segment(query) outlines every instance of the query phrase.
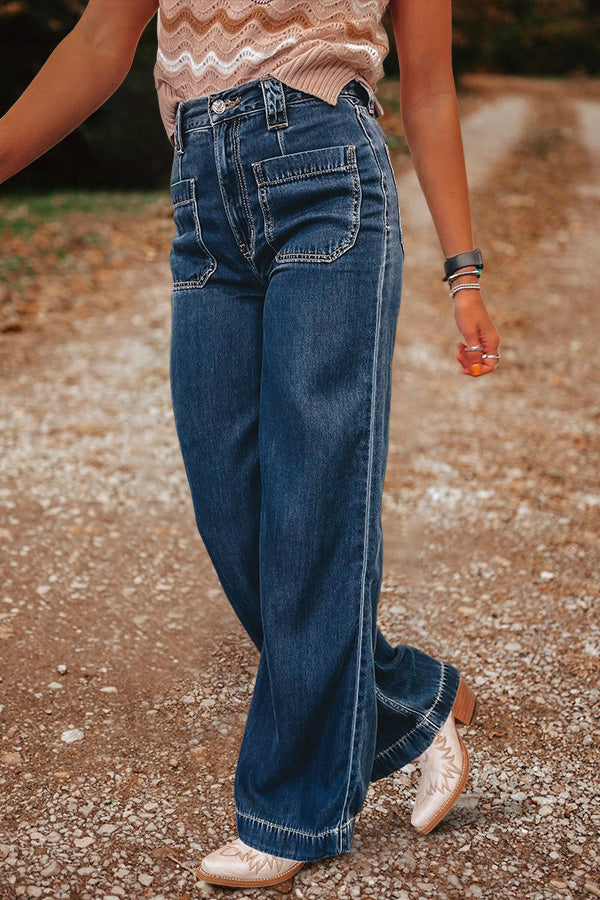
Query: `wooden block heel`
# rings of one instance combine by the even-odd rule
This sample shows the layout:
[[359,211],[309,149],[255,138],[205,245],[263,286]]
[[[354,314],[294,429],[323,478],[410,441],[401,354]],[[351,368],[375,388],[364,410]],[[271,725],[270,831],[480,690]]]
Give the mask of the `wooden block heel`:
[[453,708],[453,713],[456,720],[466,725],[470,725],[475,715],[477,703],[476,697],[473,691],[472,691],[461,678],[459,685]]

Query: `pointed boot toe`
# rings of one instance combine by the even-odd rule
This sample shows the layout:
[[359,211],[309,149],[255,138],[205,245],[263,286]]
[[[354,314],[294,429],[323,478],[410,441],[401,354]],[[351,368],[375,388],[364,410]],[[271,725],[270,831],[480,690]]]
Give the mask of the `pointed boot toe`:
[[305,864],[301,861],[297,861],[271,855],[250,847],[238,838],[207,855],[196,870],[197,877],[209,883],[239,887],[255,887],[273,885],[291,878]]

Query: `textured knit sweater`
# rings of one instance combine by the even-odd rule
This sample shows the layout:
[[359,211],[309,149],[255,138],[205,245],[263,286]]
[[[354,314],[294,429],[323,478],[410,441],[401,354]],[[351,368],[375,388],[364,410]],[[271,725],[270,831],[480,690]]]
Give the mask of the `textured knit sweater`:
[[[178,102],[230,88],[268,74],[273,75],[290,87],[307,92],[335,106],[341,88],[354,77],[365,83],[374,91],[383,73],[383,61],[389,50],[387,35],[381,20],[389,0],[228,0],[160,0],[157,24],[158,48],[154,74],[161,115],[169,138],[173,141],[175,115]],[[377,115],[384,113],[381,104],[376,100]]]

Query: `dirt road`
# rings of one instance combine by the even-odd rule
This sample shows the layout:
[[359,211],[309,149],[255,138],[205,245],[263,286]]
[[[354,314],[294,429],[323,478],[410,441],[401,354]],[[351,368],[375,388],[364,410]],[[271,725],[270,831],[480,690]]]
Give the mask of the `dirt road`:
[[[441,251],[414,174],[399,174],[398,185],[406,248],[405,284],[397,336],[389,460],[384,501],[384,578],[379,623],[391,642],[414,644],[456,664],[479,692],[479,716],[463,735],[471,753],[471,782],[451,815],[429,837],[418,836],[408,821],[417,778],[413,766],[372,786],[356,827],[353,853],[307,866],[281,890],[302,898],[402,900],[409,898],[600,898],[598,732],[600,641],[598,590],[600,520],[597,241],[600,219],[600,99],[587,84],[480,78],[472,83],[483,99],[463,124],[476,242],[485,252],[483,292],[502,337],[502,360],[496,374],[482,379],[463,378],[454,357],[458,336],[447,291],[440,278]],[[14,353],[3,379],[0,538],[4,550],[0,602],[0,900],[35,897],[76,900],[144,897],[165,900],[220,895],[174,863],[189,864],[234,835],[233,772],[258,660],[253,646],[230,609],[197,533],[172,420],[168,381],[169,274],[165,258],[120,274],[131,305],[72,319],[69,331],[50,322],[33,337],[27,332],[4,336],[1,349]]]

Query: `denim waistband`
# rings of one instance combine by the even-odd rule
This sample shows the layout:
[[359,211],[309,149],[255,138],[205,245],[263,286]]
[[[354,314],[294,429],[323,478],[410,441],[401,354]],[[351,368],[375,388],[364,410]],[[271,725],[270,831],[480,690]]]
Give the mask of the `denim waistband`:
[[[234,87],[178,103],[175,122],[175,146],[181,153],[183,135],[195,129],[208,127],[228,119],[254,113],[265,112],[267,127],[271,130],[288,126],[286,108],[291,104],[320,99],[301,90],[290,87],[272,75],[266,75]],[[353,97],[365,106],[371,115],[375,115],[374,94],[366,84],[356,79],[352,79],[341,89],[340,96]]]

